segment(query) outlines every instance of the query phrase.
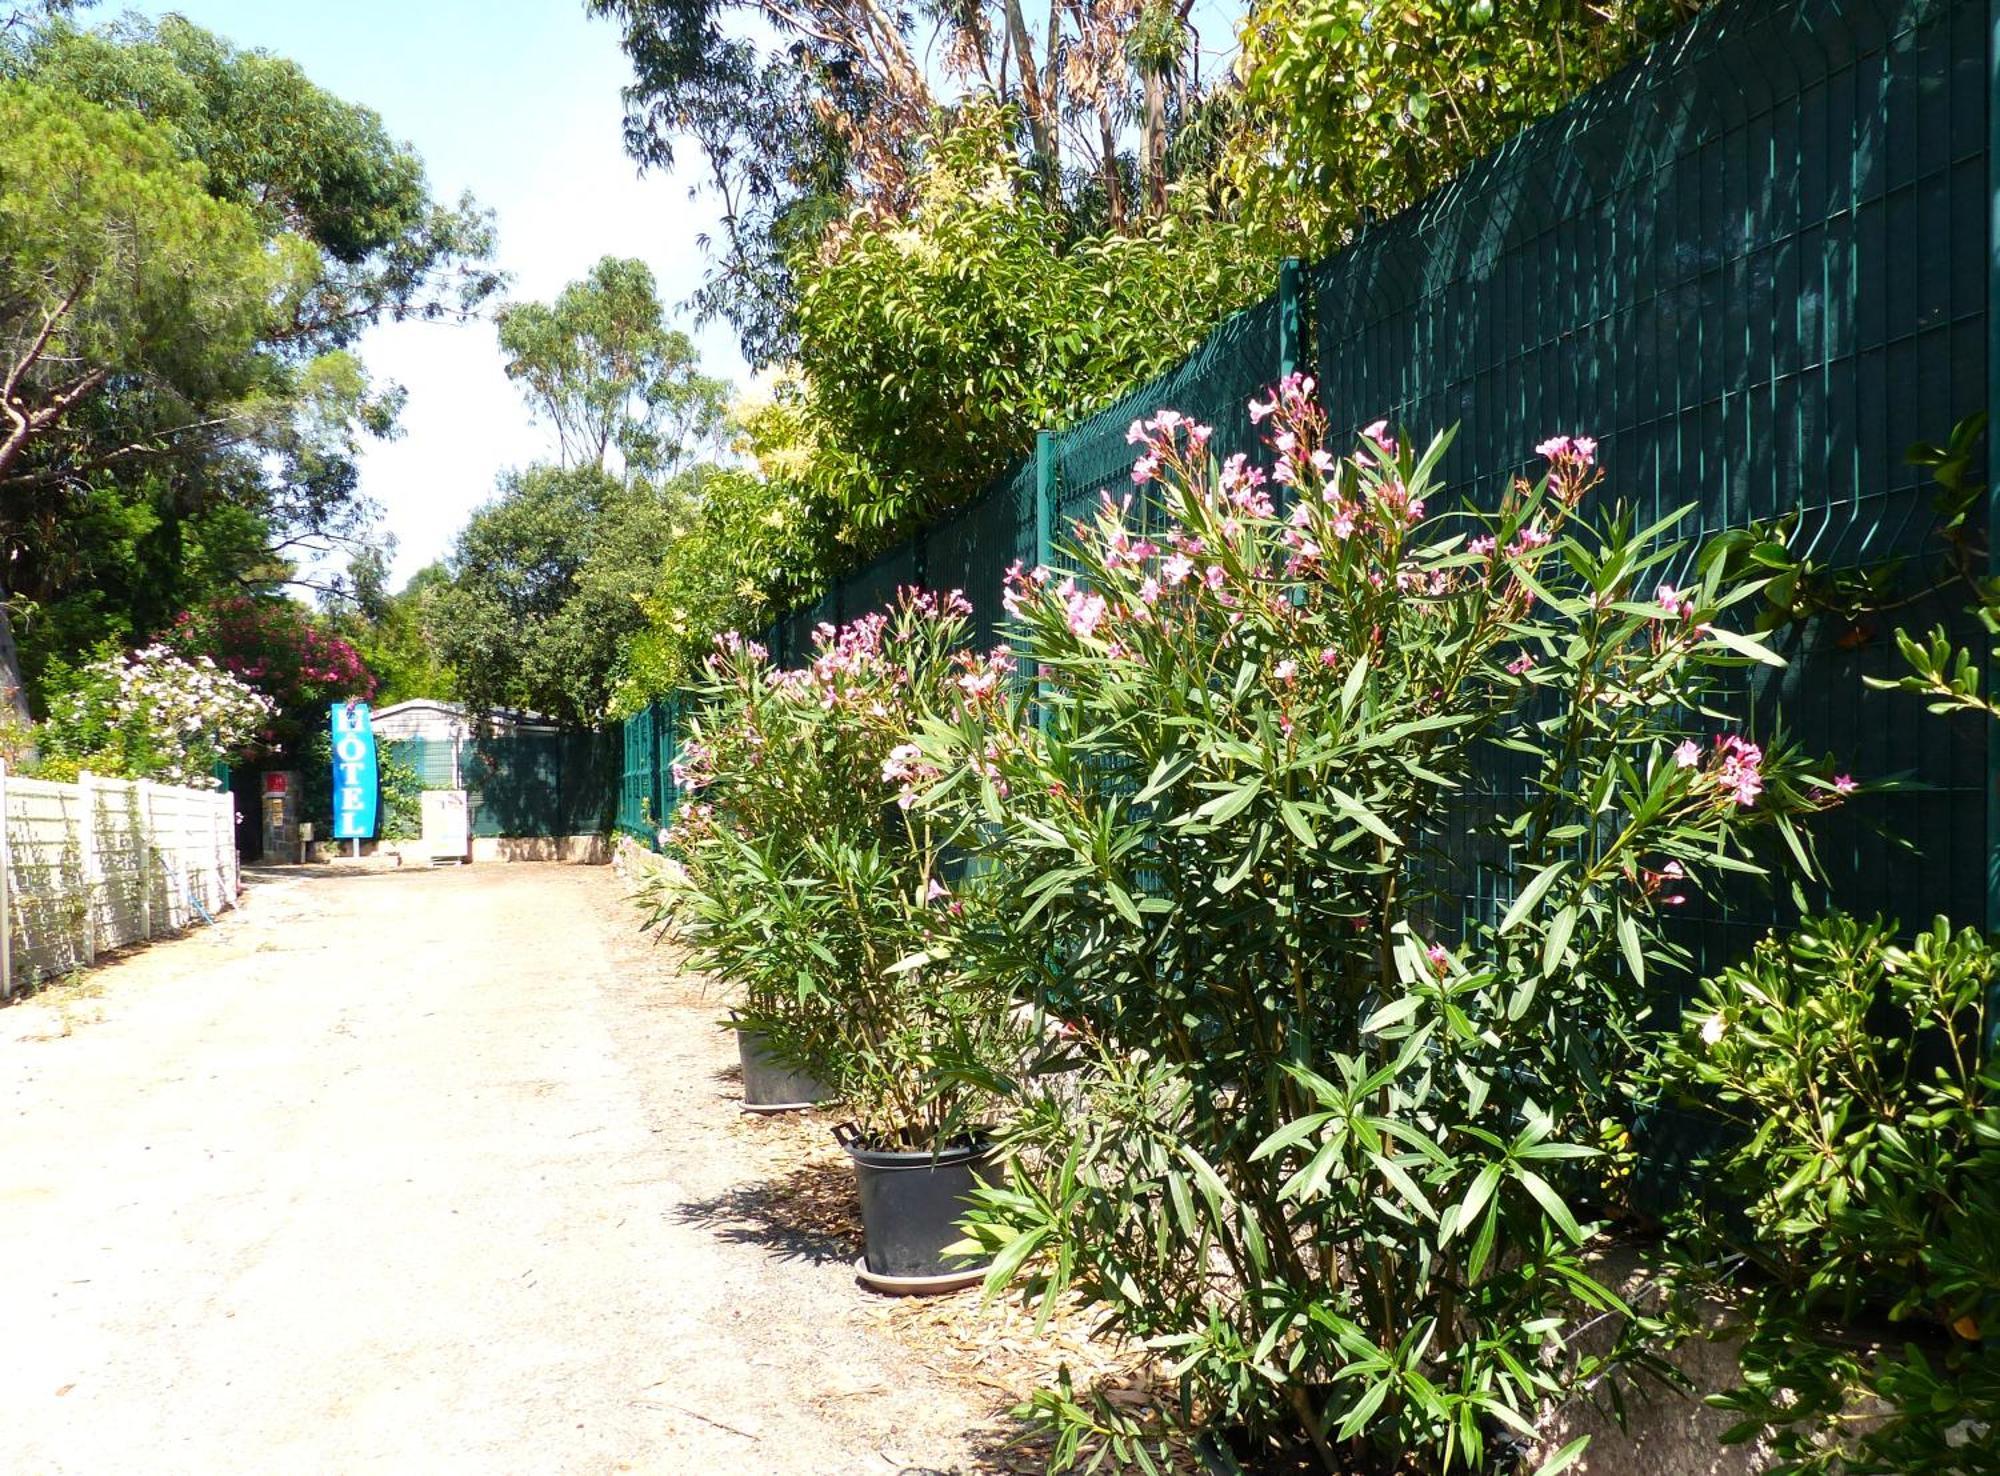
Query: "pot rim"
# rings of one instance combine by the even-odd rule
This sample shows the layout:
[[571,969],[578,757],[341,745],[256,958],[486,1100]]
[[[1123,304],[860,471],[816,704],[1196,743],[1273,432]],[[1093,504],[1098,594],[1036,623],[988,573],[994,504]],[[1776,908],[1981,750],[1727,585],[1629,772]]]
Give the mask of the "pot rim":
[[932,1150],[882,1149],[869,1147],[855,1123],[843,1123],[834,1127],[833,1133],[842,1148],[857,1165],[883,1170],[913,1170],[952,1166],[984,1158],[992,1152],[995,1143],[986,1129],[975,1129]]

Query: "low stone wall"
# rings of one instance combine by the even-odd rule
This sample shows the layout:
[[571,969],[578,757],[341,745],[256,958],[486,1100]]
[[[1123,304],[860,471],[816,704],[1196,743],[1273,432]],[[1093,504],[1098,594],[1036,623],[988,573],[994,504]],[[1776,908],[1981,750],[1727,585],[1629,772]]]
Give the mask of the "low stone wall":
[[608,865],[613,857],[610,839],[600,834],[557,837],[474,837],[471,841],[471,859],[474,864],[498,862],[556,862],[581,865]]

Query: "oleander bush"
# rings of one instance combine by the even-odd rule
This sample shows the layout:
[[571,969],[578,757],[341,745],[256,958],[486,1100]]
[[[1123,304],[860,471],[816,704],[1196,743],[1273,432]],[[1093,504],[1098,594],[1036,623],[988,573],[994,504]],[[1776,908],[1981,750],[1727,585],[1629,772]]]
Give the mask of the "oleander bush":
[[869,1144],[932,1149],[975,1129],[1009,1054],[1010,1001],[990,990],[964,988],[925,961],[923,943],[933,919],[969,905],[945,875],[950,835],[936,815],[912,803],[930,774],[907,737],[921,722],[998,688],[1011,664],[1004,651],[980,658],[963,652],[970,610],[961,596],[904,591],[890,610],[816,632],[812,659],[801,669],[779,670],[755,643],[728,637],[709,661],[697,718],[676,766],[676,782],[697,797],[680,807],[665,837],[668,861],[644,887],[658,924],[679,931],[694,945],[696,962],[736,989],[739,1026],[760,1032],[777,1055],[814,1075],[845,1103]]
[[[1750,735],[1726,716],[1740,667],[1778,659],[1727,622],[1759,586],[1741,538],[1696,550],[1604,503],[1588,437],[1551,439],[1539,481],[1513,480],[1493,512],[1443,509],[1433,481],[1446,438],[1413,449],[1378,424],[1336,456],[1308,381],[1292,378],[1251,413],[1269,428],[1270,464],[1210,457],[1207,428],[1168,411],[1132,427],[1135,488],[1157,512],[1108,499],[1066,552],[1074,570],[1017,569],[1008,581],[1009,637],[1027,680],[975,704],[921,712],[920,761],[937,771],[916,809],[965,847],[984,905],[929,920],[928,964],[969,994],[1032,1000],[1046,1028],[1005,1139],[1009,1181],[985,1194],[970,1232],[995,1258],[993,1289],[1018,1276],[1032,1299],[1077,1294],[1160,1355],[1178,1389],[1171,1423],[1201,1439],[1218,1466],[1339,1472],[1484,1469],[1530,1430],[1536,1411],[1655,1332],[1598,1275],[1600,1183],[1623,1138],[1621,1076],[1638,1056],[1654,987],[1688,962],[1667,922],[1689,897],[1811,857],[1799,820],[1846,790],[1773,734]],[[1110,1402],[1058,1387],[1037,1399],[1063,1465],[1089,1449],[1144,1454],[1163,1434]],[[1579,1326],[1607,1315],[1626,1331],[1610,1354],[1583,1351]]]

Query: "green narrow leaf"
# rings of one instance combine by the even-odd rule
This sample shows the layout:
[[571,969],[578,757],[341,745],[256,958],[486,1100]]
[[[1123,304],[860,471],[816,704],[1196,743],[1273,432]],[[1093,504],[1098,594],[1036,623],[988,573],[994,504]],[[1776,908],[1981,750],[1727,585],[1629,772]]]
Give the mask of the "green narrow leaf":
[[1542,969],[1544,977],[1553,976],[1561,966],[1564,954],[1578,918],[1578,909],[1573,905],[1562,908],[1551,924],[1543,946]]
[[1570,864],[1566,858],[1551,863],[1538,872],[1522,890],[1503,918],[1498,930],[1501,936],[1511,932],[1542,897]]
[[1727,630],[1721,626],[1709,625],[1704,632],[1708,637],[1732,651],[1773,667],[1782,667],[1786,665],[1785,660],[1752,638]]
[[1645,963],[1641,938],[1635,917],[1629,912],[1621,912],[1617,924],[1617,936],[1627,966],[1636,985],[1643,988],[1645,983]]
[[1561,1198],[1547,1182],[1531,1170],[1517,1168],[1517,1178],[1573,1244],[1581,1244],[1586,1237],[1585,1232]]
[[1556,1452],[1535,1471],[1534,1476],[1556,1476],[1574,1466],[1591,1442],[1591,1435],[1585,1435],[1572,1440]]

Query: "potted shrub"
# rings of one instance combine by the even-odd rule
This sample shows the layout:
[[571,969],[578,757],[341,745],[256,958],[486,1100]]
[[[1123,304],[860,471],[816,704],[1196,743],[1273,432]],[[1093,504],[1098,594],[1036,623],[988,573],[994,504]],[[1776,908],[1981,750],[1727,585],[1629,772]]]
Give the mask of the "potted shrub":
[[[1773,831],[1806,848],[1791,819],[1838,799],[1836,788],[1785,745],[1730,724],[1720,703],[1735,668],[1779,659],[1723,622],[1757,587],[1742,539],[1695,552],[1613,510],[1597,516],[1593,443],[1556,437],[1539,480],[1511,482],[1496,512],[1443,510],[1432,478],[1446,441],[1413,452],[1379,424],[1336,455],[1308,382],[1293,378],[1251,413],[1269,426],[1272,469],[1208,456],[1208,430],[1169,411],[1133,426],[1134,481],[1162,500],[1166,529],[1143,533],[1118,501],[1074,529],[1074,575],[1017,569],[1009,581],[1010,639],[1038,688],[925,726],[920,754],[939,774],[930,806],[952,813],[984,869],[988,903],[930,944],[972,991],[1018,991],[1054,1022],[1025,1081],[1064,1083],[1028,1096],[1002,1135],[1008,1182],[982,1193],[973,1232],[994,1259],[993,1288],[1020,1275],[1032,1297],[1073,1292],[1162,1356],[1180,1389],[1167,1417],[1200,1439],[1216,1469],[1478,1470],[1531,1432],[1535,1410],[1606,1366],[1573,1337],[1584,1319],[1611,1312],[1635,1339],[1648,1329],[1595,1274],[1597,1180],[1624,1138],[1617,1080],[1660,975],[1686,961],[1663,922],[1722,875],[1757,875]],[[1063,1451],[1161,1437],[1113,1403],[1062,1388],[1035,1401]]]
[[760,647],[728,640],[710,661],[702,711],[677,776],[703,798],[681,809],[669,836],[678,879],[659,901],[696,943],[698,960],[741,986],[738,1020],[784,1062],[810,1073],[851,1115],[837,1134],[855,1163],[867,1240],[863,1279],[888,1289],[927,1289],[969,1276],[945,1250],[988,1152],[983,1116],[1015,1030],[1005,994],[970,988],[930,963],[924,946],[938,916],[962,913],[978,893],[946,876],[952,834],[914,800],[931,775],[908,738],[921,722],[991,698],[1012,666],[1007,656],[966,653],[969,608],[961,597],[904,591],[890,610],[817,631],[811,660],[799,670],[775,670]]

